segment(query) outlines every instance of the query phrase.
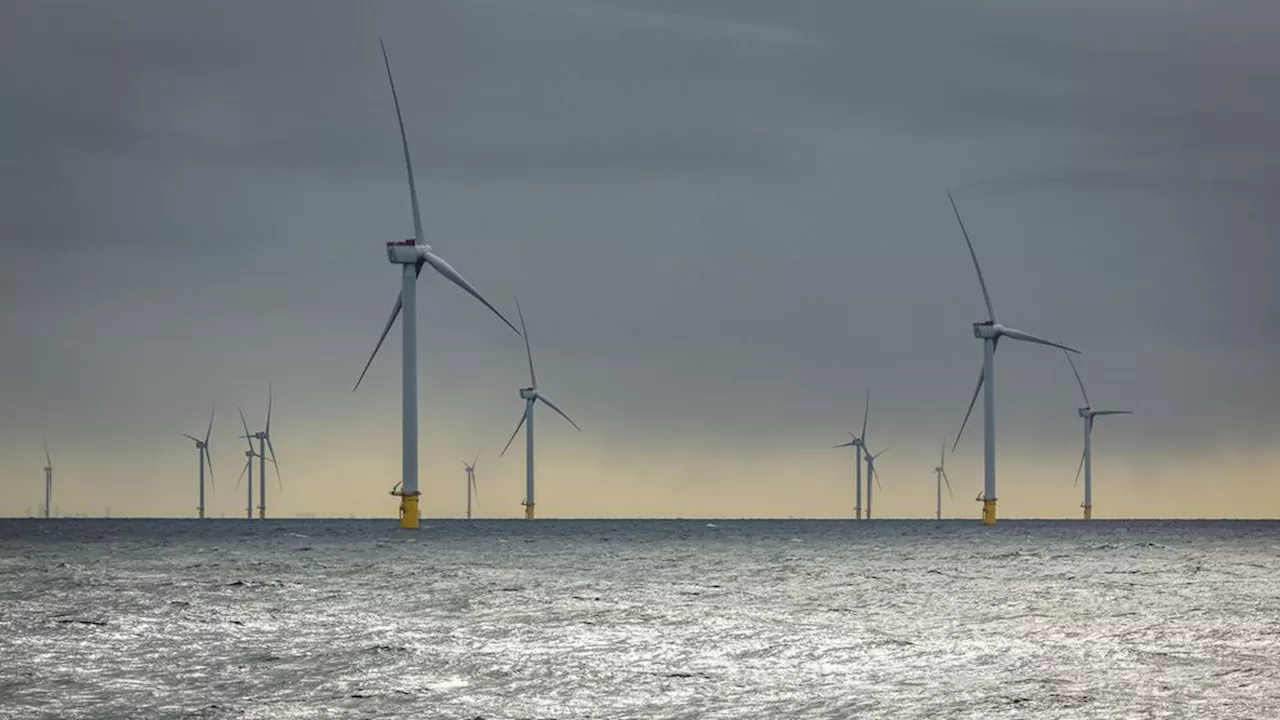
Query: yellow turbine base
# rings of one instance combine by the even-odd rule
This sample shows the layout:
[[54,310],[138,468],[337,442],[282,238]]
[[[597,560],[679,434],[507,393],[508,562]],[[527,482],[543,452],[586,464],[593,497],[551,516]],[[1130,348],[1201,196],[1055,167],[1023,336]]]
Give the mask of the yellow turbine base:
[[265,508],[263,507],[259,507],[259,519],[265,520]]
[[198,515],[199,519],[205,519],[205,512],[204,508],[199,508],[198,511]]
[[1091,506],[1086,506],[1084,509],[1084,513],[1083,518],[1086,520],[1091,520],[1092,516],[1092,510]]
[[525,503],[525,520],[533,520],[535,517],[535,503]]
[[401,499],[399,513],[400,529],[419,529],[419,497],[420,493],[416,492],[410,493],[401,493],[397,492]]
[[992,525],[996,524],[996,499],[988,499],[983,501],[983,514],[982,519],[983,525]]

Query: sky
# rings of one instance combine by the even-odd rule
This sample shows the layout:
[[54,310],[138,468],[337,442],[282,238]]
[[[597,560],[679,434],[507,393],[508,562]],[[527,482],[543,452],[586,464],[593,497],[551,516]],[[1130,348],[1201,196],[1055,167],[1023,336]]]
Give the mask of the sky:
[[[413,234],[402,158],[378,41],[385,40],[398,83],[429,244],[512,318],[518,297],[528,322],[540,389],[584,428],[581,433],[546,410],[537,415],[539,517],[848,517],[852,507],[853,453],[830,449],[860,429],[865,393],[870,392],[869,446],[880,451],[877,516],[930,517],[940,446],[955,493],[944,514],[977,519],[982,478],[981,407],[951,454],[982,358],[971,324],[986,319],[981,290],[945,193],[955,194],[1003,323],[1083,350],[1077,363],[1095,408],[1134,409],[1134,416],[1100,418],[1094,433],[1095,517],[1272,517],[1280,515],[1280,241],[1280,66],[1280,6],[1273,2],[1025,1],[457,0],[423,3],[14,0],[0,12],[0,516],[34,513],[42,501],[45,439],[53,459],[57,513],[163,516],[195,514],[198,453],[179,433],[201,435],[214,406],[212,516],[243,514],[241,408],[258,431],[273,389],[272,433],[280,470],[268,491],[269,515],[394,516],[400,468],[400,330],[395,328],[358,393],[351,390],[399,290],[383,244]],[[427,269],[418,283],[422,514],[455,518],[465,510],[463,462],[478,453],[479,516],[519,517],[524,478],[523,437],[498,456],[520,416],[527,373],[521,340],[474,300]],[[1072,486],[1083,442],[1080,391],[1060,351],[1010,341],[997,354],[998,493],[1001,517],[1078,517],[1083,488]]]

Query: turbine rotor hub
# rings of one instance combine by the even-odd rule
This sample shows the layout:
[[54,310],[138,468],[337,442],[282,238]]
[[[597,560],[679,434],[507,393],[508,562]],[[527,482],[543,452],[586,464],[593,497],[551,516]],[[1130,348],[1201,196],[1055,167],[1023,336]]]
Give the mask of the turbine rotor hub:
[[991,322],[983,322],[979,323],[973,323],[973,333],[976,338],[984,339],[992,339],[998,337],[1001,333],[1002,327]]
[[1094,415],[1093,411],[1089,407],[1077,409],[1079,416],[1086,419]]
[[430,250],[430,246],[425,244],[419,244],[415,239],[411,238],[401,241],[390,241],[386,243],[388,259],[392,264],[418,264]]
[[525,400],[533,400],[537,398],[537,394],[536,390],[530,387],[521,388],[519,392],[520,397]]

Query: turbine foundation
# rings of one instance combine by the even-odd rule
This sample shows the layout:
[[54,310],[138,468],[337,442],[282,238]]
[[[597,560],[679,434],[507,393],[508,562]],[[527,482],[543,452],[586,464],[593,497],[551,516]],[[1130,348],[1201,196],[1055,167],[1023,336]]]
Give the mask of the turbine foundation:
[[996,499],[985,499],[983,502],[983,511],[982,520],[983,524],[988,526],[996,524]]
[[265,507],[261,505],[258,507],[259,513],[259,520],[265,520]]
[[859,508],[855,508],[855,519],[860,520],[862,519],[862,510],[859,506]]
[[531,520],[535,519],[535,503],[525,503],[525,520]]
[[419,528],[419,500],[420,492],[416,491],[408,492],[397,490],[390,493],[401,498],[399,512],[400,529],[413,529],[415,530]]
[[1084,520],[1092,520],[1092,506],[1084,506],[1083,517]]

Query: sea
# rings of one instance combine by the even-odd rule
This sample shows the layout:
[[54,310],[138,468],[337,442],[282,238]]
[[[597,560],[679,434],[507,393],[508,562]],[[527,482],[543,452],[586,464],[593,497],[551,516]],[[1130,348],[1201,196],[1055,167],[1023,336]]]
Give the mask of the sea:
[[393,520],[0,520],[0,718],[485,718],[1280,718],[1280,521],[1003,521],[986,529],[976,521],[644,520],[425,520],[419,531],[400,531]]

